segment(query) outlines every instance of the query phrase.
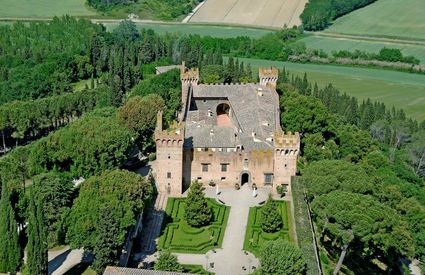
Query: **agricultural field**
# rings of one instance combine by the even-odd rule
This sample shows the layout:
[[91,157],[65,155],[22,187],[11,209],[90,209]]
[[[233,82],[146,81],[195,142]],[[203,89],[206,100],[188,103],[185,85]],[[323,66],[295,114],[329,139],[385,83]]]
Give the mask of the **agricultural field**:
[[[273,31],[273,30],[261,28],[233,27],[235,26],[219,26],[209,25],[195,24],[173,23],[174,24],[160,23],[136,23],[137,27],[141,29],[151,29],[160,34],[170,33],[193,34],[197,34],[203,36],[209,36],[221,38],[230,38],[240,36],[248,36],[254,38],[258,38]],[[103,23],[106,27],[109,32],[118,26],[118,23]]]
[[260,66],[275,66],[279,68],[284,67],[292,73],[298,75],[302,75],[306,72],[310,81],[317,83],[322,88],[330,82],[342,92],[356,97],[361,100],[368,98],[385,103],[387,107],[403,108],[408,116],[420,120],[425,120],[425,75],[400,72],[385,70],[327,65],[307,64],[292,63],[255,59],[238,58],[246,64],[250,63],[255,73]]
[[66,14],[74,16],[92,16],[96,14],[96,13],[88,8],[85,4],[85,0],[63,0],[59,1],[51,0],[1,0],[0,17],[13,17],[22,18],[26,17],[47,18],[64,15]]
[[366,40],[361,40],[345,38],[339,38],[319,36],[309,36],[301,40],[301,41],[305,43],[308,48],[317,49],[321,49],[329,54],[333,51],[347,50],[350,51],[358,50],[373,53],[378,53],[381,49],[385,47],[390,48],[395,48],[400,49],[402,53],[406,56],[411,55],[419,59],[422,64],[425,64],[425,45],[404,44],[378,41]]
[[425,1],[421,0],[378,0],[378,1],[364,8],[355,11],[335,20],[334,24],[324,32],[329,32],[360,35],[383,36],[418,39],[425,39]]
[[207,0],[195,13],[190,20],[190,22],[202,22],[245,25],[251,25],[278,28],[282,27],[286,24],[287,26],[300,25],[301,22],[299,17],[303,10],[307,0],[267,0],[261,1],[239,0]]

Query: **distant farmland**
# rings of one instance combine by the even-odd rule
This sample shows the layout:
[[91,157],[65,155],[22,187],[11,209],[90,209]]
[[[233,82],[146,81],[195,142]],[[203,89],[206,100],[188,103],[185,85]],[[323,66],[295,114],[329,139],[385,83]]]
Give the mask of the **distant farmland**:
[[382,36],[387,36],[417,39],[425,39],[425,0],[378,0],[377,2],[348,14],[336,20],[335,23],[325,32],[330,32],[361,35]]
[[318,83],[319,87],[323,87],[330,82],[342,92],[356,97],[360,100],[368,98],[385,103],[388,108],[395,107],[404,109],[407,115],[420,121],[425,119],[425,75],[374,69],[345,67],[328,65],[304,64],[263,60],[256,59],[238,58],[246,64],[250,63],[254,71],[261,66],[275,66],[279,68],[286,67],[286,69],[295,74],[301,76],[306,72],[310,81]]
[[251,25],[278,28],[282,28],[285,24],[290,27],[301,24],[299,16],[302,12],[307,1],[307,0],[229,0],[206,0],[205,4],[196,12],[190,20],[190,22],[202,22],[247,25]]
[[378,41],[349,39],[345,38],[338,38],[318,36],[310,36],[300,40],[304,42],[308,48],[317,49],[321,49],[329,54],[333,51],[347,50],[350,51],[358,50],[373,53],[377,53],[381,49],[385,47],[390,48],[396,48],[401,50],[404,56],[411,55],[419,59],[422,64],[425,64],[425,45],[402,44],[398,43],[393,43]]
[[1,0],[0,17],[28,17],[49,18],[55,16],[59,16],[68,14],[74,16],[86,16],[95,15],[95,12],[89,10],[85,5],[85,0],[17,0]]

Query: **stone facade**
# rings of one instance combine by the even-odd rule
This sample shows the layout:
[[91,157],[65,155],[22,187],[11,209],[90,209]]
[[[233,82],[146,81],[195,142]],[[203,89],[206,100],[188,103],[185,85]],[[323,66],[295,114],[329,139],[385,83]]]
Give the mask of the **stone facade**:
[[213,183],[221,187],[234,187],[236,183],[260,186],[272,186],[272,190],[276,192],[276,186],[285,185],[290,193],[291,178],[296,172],[296,164],[300,148],[300,137],[298,133],[284,133],[280,126],[279,98],[276,89],[278,70],[274,68],[260,68],[259,72],[260,84],[211,85],[199,84],[199,69],[188,69],[182,64],[181,69],[182,95],[182,109],[178,117],[178,124],[166,130],[162,129],[162,114],[158,113],[158,122],[155,134],[157,153],[157,160],[155,173],[156,179],[159,184],[159,191],[174,195],[178,195],[185,191],[193,180],[198,180],[205,184]]

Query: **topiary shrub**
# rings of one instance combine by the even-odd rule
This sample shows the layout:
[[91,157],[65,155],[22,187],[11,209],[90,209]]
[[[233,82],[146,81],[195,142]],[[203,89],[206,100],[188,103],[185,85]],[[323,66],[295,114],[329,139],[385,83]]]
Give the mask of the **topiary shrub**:
[[191,226],[195,227],[199,227],[207,225],[210,223],[212,216],[212,212],[210,207],[208,204],[207,200],[204,195],[202,184],[197,181],[194,181],[191,186],[186,200],[185,217],[186,222]]
[[281,215],[280,214],[278,210],[278,207],[275,201],[274,202],[270,195],[266,203],[262,208],[261,217],[261,227],[264,232],[271,233],[276,232],[281,229],[283,224]]

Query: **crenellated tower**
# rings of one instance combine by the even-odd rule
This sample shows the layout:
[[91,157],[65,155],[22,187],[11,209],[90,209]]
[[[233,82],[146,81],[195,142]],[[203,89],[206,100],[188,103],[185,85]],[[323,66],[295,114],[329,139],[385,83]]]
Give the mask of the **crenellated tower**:
[[291,177],[296,175],[297,159],[300,152],[300,137],[299,133],[295,133],[289,132],[285,134],[284,132],[276,132],[274,135],[274,167],[275,165],[274,173],[273,188],[275,191],[277,185],[283,184],[288,186],[289,193],[291,189]]
[[183,154],[184,132],[184,127],[181,125],[176,125],[165,130],[163,129],[162,116],[162,112],[160,111],[157,116],[157,124],[155,132],[156,152],[156,164],[155,175],[159,190],[157,191],[172,195],[182,195],[183,168]]
[[189,101],[190,91],[191,87],[198,85],[199,79],[199,69],[197,68],[190,69],[185,67],[185,62],[182,62],[182,63],[180,71],[180,77],[182,89],[182,116],[180,120],[181,122],[184,117],[184,115],[186,111],[187,106],[189,105]]
[[259,68],[259,76],[260,84],[263,85],[273,88],[275,91],[276,87],[278,78],[278,69],[274,67],[269,67],[267,68]]

